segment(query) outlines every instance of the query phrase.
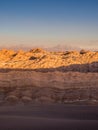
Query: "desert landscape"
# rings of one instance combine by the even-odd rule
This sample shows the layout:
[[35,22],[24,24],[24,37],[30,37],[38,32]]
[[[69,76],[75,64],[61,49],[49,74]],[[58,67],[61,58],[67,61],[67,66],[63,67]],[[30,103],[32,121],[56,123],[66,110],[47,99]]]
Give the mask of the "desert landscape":
[[98,130],[98,0],[0,0],[0,130]]
[[42,102],[51,103],[77,103],[81,104],[85,103],[90,104],[98,104],[98,52],[94,52],[81,50],[80,52],[78,51],[53,52],[46,51],[42,49],[38,48],[36,48],[29,51],[25,52],[21,50],[16,52],[12,50],[1,50],[0,53],[0,102],[1,104],[10,103],[17,103],[21,102],[23,103],[27,102],[27,103],[31,102],[31,103],[35,102],[44,103]]
[[97,112],[98,106],[98,52],[86,51],[85,50],[77,51],[52,52],[44,50],[40,48],[35,48],[29,51],[19,50],[21,51],[8,50],[6,49],[0,50],[0,129],[5,130],[13,129],[18,130],[22,130],[20,129],[27,130],[29,127],[29,130],[35,129],[36,130],[44,129],[51,130],[49,129],[66,130],[64,129],[71,130],[85,130],[98,130],[98,110]]

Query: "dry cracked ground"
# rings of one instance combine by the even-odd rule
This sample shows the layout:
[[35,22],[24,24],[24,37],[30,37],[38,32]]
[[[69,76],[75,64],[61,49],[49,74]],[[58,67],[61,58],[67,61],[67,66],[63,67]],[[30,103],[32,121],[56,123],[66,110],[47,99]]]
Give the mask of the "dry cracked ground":
[[31,50],[27,52],[25,52],[21,50],[20,51],[6,50],[7,49],[0,50],[0,104],[4,104],[9,103],[13,104],[20,103],[37,103],[35,102],[44,103],[62,103],[91,104],[98,104],[98,52],[84,51],[86,50],[76,51],[55,52],[51,52],[43,50],[39,48],[36,48]]

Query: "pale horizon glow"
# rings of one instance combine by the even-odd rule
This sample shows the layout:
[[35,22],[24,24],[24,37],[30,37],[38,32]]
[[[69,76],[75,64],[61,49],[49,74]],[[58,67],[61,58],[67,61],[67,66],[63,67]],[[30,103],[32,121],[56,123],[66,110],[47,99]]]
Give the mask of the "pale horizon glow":
[[65,45],[71,47],[84,48],[89,49],[87,48],[94,49],[98,49],[98,0],[67,0],[13,0],[15,1],[9,0],[3,0],[5,1],[0,1],[0,48],[4,47],[5,48],[9,48],[18,47],[22,48],[23,46],[26,47],[40,46],[50,47],[54,47],[58,45]]

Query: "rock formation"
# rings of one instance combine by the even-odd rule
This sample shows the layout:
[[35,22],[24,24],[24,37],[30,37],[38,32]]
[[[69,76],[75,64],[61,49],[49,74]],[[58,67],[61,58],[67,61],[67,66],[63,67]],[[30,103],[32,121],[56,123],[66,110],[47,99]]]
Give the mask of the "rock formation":
[[8,50],[4,49],[0,51],[0,68],[7,68],[24,69],[33,69],[44,70],[44,69],[48,71],[49,69],[52,70],[70,71],[88,72],[98,72],[98,52],[94,52],[82,50],[80,52],[76,51],[72,51],[58,52],[50,52],[43,50],[39,48],[35,48],[37,49],[33,49],[27,52],[25,52],[21,50],[16,52],[12,50]]
[[43,102],[50,103],[71,103],[75,102],[82,103],[86,102],[87,103],[94,103],[98,104],[98,52],[94,52],[82,50],[80,52],[76,51],[54,52],[50,52],[37,48],[39,49],[33,49],[27,52],[25,52],[21,50],[16,52],[12,50],[8,50],[4,49],[0,51],[0,103],[22,103],[32,103],[36,102],[45,103]]

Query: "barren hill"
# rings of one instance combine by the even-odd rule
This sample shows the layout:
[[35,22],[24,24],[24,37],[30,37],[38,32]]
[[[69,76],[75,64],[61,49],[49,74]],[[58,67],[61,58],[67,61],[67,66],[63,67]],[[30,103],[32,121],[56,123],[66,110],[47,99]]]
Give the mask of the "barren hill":
[[0,50],[0,68],[5,68],[26,69],[37,69],[43,71],[45,68],[45,71],[54,70],[67,71],[71,71],[88,72],[98,72],[98,52],[94,52],[82,50],[80,52],[76,51],[72,51],[58,52],[49,52],[39,48],[36,48],[24,53],[23,49],[16,52],[12,50],[5,50],[7,49]]
[[5,49],[0,51],[0,103],[4,103],[9,102],[13,103],[25,102],[23,103],[40,102],[46,102],[46,103],[50,102],[52,103],[56,102],[63,103],[86,103],[91,103],[98,104],[98,52],[94,52],[82,50],[80,52],[76,51],[54,52],[49,52],[39,48],[36,48],[31,50],[27,52],[20,50],[16,52],[12,50],[7,50]]

